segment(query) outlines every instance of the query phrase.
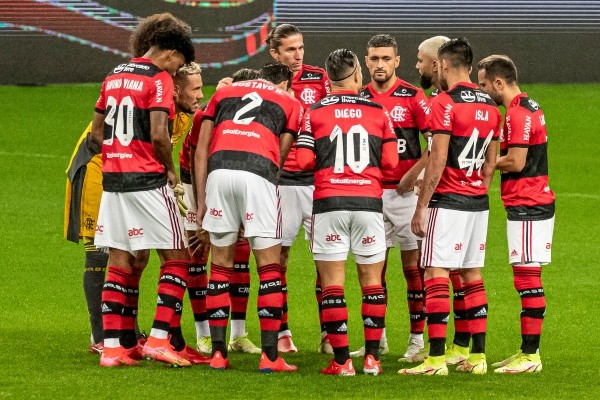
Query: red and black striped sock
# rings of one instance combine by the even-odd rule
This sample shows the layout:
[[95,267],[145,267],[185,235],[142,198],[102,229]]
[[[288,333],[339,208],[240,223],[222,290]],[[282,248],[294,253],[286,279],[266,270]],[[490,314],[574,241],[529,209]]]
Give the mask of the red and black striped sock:
[[546,311],[546,300],[541,278],[542,267],[513,265],[514,285],[521,299],[521,311],[520,315],[522,342],[521,349],[523,353],[530,354],[536,353],[539,348],[543,321]]
[[223,357],[227,358],[227,349],[225,344],[227,323],[229,318],[230,307],[229,282],[234,268],[228,268],[211,263],[210,272],[210,276],[206,298],[206,304],[212,341],[212,356],[216,351],[220,351]]
[[279,264],[274,263],[258,267],[258,272],[260,283],[257,308],[261,332],[261,343],[263,351],[271,361],[275,361],[278,355],[277,350],[277,346],[278,334],[281,322],[283,298],[281,280],[281,268]]
[[133,269],[127,279],[127,297],[126,304],[124,308],[122,322],[123,326],[121,331],[120,342],[123,347],[128,349],[133,347],[137,344],[136,325],[136,320],[138,311],[139,295],[139,285],[141,278],[142,270],[138,269]]
[[375,285],[362,288],[362,306],[361,310],[364,328],[365,344],[365,355],[371,355],[377,360],[379,360],[379,346],[385,324],[386,304],[386,297],[382,286]]
[[282,317],[279,332],[289,331],[288,318],[288,289],[286,276],[287,272],[287,266],[281,266],[280,275],[281,273],[282,293],[283,298],[282,303]]
[[330,344],[333,347],[335,362],[339,364],[344,364],[349,357],[349,348],[347,331],[348,311],[344,295],[344,290],[343,286],[329,286],[322,289],[322,308],[323,324],[325,327]]
[[196,323],[202,323],[208,320],[206,306],[206,297],[208,282],[208,277],[206,267],[207,262],[206,258],[202,259],[192,258],[189,271],[187,285],[191,308]]
[[159,330],[168,332],[175,314],[176,310],[182,308],[184,294],[186,289],[186,283],[190,262],[186,260],[168,260],[160,269],[160,276],[158,286],[158,292],[157,307],[152,328],[154,330]]
[[238,241],[236,244],[234,259],[234,266],[233,273],[230,280],[229,289],[231,305],[231,320],[246,320],[246,316],[250,290],[250,271],[249,267],[250,251],[250,247],[248,241]]
[[123,324],[123,312],[127,303],[127,281],[131,271],[127,269],[109,265],[107,269],[107,274],[102,293],[102,315],[104,331],[105,347],[118,347],[120,344],[120,337]]
[[315,295],[317,301],[319,318],[321,333],[326,332],[326,329],[323,321],[322,308],[322,298],[323,292],[321,284],[321,280],[320,275],[318,271],[316,271]]
[[425,280],[426,304],[426,314],[430,347],[430,356],[441,356],[445,354],[446,333],[450,310],[449,289],[449,278],[433,278]]
[[423,283],[422,282],[418,266],[406,266],[402,268],[407,285],[407,299],[410,321],[410,334],[423,334],[425,322],[424,297]]
[[478,280],[469,283],[465,283],[463,287],[464,291],[464,301],[466,309],[466,314],[468,319],[469,329],[472,339],[471,353],[485,353],[485,344],[487,324],[488,306],[487,298],[483,280]]
[[458,270],[452,270],[450,273],[450,279],[452,283],[453,295],[453,301],[452,301],[454,317],[454,328],[455,330],[453,343],[459,346],[465,347],[469,347],[471,336],[469,329],[469,327],[464,300],[464,293],[463,286],[461,282],[460,274]]

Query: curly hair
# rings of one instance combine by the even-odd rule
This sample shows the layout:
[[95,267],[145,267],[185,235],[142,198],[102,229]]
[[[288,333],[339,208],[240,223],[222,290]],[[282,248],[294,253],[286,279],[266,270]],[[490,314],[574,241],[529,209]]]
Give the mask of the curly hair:
[[134,57],[139,57],[144,55],[151,47],[155,46],[162,50],[175,50],[181,53],[184,57],[186,64],[195,60],[195,50],[191,38],[191,29],[189,25],[169,13],[161,13],[152,15],[144,19],[138,26],[132,34],[130,38],[130,45],[131,51]]

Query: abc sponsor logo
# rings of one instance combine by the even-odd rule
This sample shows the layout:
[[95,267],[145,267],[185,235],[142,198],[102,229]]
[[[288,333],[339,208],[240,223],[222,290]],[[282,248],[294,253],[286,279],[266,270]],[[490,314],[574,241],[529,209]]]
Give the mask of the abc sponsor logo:
[[454,246],[454,251],[457,252],[461,252],[463,249],[463,243],[456,243]]
[[143,228],[133,228],[128,230],[128,236],[132,238],[139,237],[143,236]]
[[246,221],[253,221],[254,217],[254,213],[252,213],[246,212],[246,213],[245,217]]
[[102,225],[97,225],[95,230],[97,234],[98,233],[103,233],[104,229],[104,226]]
[[211,208],[209,211],[209,214],[213,217],[218,218],[222,218],[223,216],[223,211],[215,208]]
[[376,240],[375,236],[367,236],[362,238],[361,243],[364,245],[370,245],[375,243],[376,241]]
[[341,236],[338,234],[330,234],[325,237],[326,242],[336,242],[341,241]]

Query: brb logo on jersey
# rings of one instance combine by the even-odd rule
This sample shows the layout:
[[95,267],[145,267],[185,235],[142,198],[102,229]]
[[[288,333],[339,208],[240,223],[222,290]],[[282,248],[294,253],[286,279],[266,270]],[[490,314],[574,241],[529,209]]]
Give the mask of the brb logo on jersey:
[[211,208],[209,212],[212,217],[221,218],[223,217],[223,212],[224,211],[220,210],[214,208]]
[[397,105],[391,110],[390,115],[394,121],[400,122],[404,122],[405,120],[406,108],[403,107],[399,105]]
[[316,91],[313,89],[309,88],[305,88],[300,95],[300,97],[305,104],[310,105],[314,104],[316,100]]

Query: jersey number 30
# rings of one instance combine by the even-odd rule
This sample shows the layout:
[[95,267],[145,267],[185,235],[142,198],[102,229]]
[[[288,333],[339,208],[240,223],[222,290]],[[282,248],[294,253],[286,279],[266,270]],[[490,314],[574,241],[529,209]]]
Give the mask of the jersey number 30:
[[111,127],[111,132],[110,137],[104,140],[104,144],[112,146],[115,135],[123,146],[128,146],[132,140],[134,135],[133,121],[134,105],[132,98],[128,95],[122,99],[120,104],[117,104],[116,98],[110,95],[107,99],[107,113],[105,119],[105,123]]

